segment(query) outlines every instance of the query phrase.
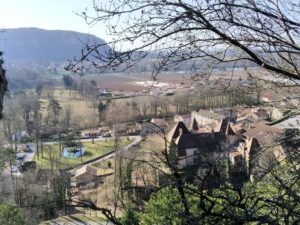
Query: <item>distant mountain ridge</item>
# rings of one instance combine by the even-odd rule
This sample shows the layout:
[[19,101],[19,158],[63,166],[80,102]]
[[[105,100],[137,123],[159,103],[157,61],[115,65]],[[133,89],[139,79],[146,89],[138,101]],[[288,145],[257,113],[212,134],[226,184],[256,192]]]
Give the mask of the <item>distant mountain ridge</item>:
[[[13,61],[17,60],[19,61],[42,62],[62,62],[73,59],[76,56],[80,56],[84,41],[85,42],[105,44],[104,40],[93,35],[73,31],[55,30],[47,30],[36,28],[18,28],[14,29],[1,29],[0,36],[0,49],[4,54],[4,59],[7,61]],[[102,54],[110,48],[107,46],[104,46],[99,50]]]

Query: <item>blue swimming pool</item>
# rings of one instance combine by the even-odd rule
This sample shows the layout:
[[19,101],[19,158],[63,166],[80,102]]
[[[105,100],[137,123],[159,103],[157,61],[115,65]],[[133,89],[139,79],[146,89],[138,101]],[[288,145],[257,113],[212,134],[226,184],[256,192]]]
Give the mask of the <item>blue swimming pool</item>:
[[63,148],[62,152],[62,156],[68,158],[78,158],[84,155],[85,152],[84,147],[80,147],[75,149],[71,148],[65,148],[67,147]]

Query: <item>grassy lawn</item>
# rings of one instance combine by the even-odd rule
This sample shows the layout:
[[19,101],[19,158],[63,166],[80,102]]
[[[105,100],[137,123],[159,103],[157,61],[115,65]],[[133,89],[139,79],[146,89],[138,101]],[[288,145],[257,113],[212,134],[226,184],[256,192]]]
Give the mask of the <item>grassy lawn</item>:
[[[60,156],[58,144],[55,144],[51,145],[45,145],[44,148],[43,158],[41,157],[41,153],[39,159],[37,158],[37,154],[35,154],[34,159],[37,163],[38,168],[41,168],[48,169],[52,167],[55,168],[64,168],[69,166],[73,166],[78,164],[81,163],[81,158],[65,158]],[[83,157],[82,158],[82,162],[102,155],[113,150],[114,148],[114,141],[109,139],[106,143],[106,141],[95,141],[95,144],[92,144],[92,142],[84,142],[82,143],[84,147],[85,151],[85,153]],[[130,143],[131,142],[125,139],[122,139],[120,144],[118,145],[123,146],[124,146]]]

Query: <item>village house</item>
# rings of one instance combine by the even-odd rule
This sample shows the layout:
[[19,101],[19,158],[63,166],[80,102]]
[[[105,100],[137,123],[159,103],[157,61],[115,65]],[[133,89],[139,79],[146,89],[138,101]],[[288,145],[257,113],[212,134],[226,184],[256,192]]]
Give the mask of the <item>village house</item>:
[[197,112],[192,112],[191,115],[191,122],[188,127],[191,133],[199,133],[197,134],[204,133],[210,133],[215,132],[213,133],[223,132],[227,129],[227,125],[230,124],[232,125],[235,121],[235,117],[231,116],[226,116],[215,113],[211,111],[204,110],[200,110]]
[[262,102],[266,103],[270,103],[270,102],[274,101],[274,97],[273,97],[272,93],[263,93],[265,94],[261,95],[259,100]]
[[101,134],[101,132],[100,128],[92,128],[90,129],[85,129],[81,131],[81,138],[86,138],[99,137]]
[[115,135],[122,136],[127,136],[128,134],[128,128],[126,124],[122,123],[120,124],[113,125],[113,132]]
[[157,118],[152,118],[150,121],[150,123],[154,124],[162,129],[164,129],[168,127],[168,123],[167,122],[165,119]]
[[273,106],[272,108],[271,115],[271,120],[277,120],[282,118],[283,117],[283,113],[278,108]]
[[169,126],[168,122],[164,119],[158,118],[154,118],[150,120],[150,123],[141,123],[140,125],[142,129],[140,133],[141,136],[144,137],[151,134],[161,133],[162,131],[166,132]]
[[188,115],[175,115],[174,118],[174,122],[183,122],[188,128],[191,123],[191,114],[186,114]]
[[269,118],[270,118],[271,114],[272,108],[268,107],[259,107],[245,108],[241,107],[239,110],[239,108],[235,109],[235,113],[237,118],[237,120],[242,120],[242,118],[244,118],[251,117],[251,116],[257,120],[265,120]]
[[267,110],[266,108],[261,108],[262,107],[258,108],[257,107],[254,111],[253,109],[253,113],[259,117],[259,119],[266,120],[270,118],[271,116],[271,110]]
[[129,128],[127,132],[128,134],[129,135],[140,135],[140,134],[143,129],[143,127],[141,123],[136,123],[134,126]]
[[298,106],[299,104],[299,100],[294,98],[289,97],[285,97],[280,101],[280,105],[288,108],[294,108]]
[[242,135],[248,138],[253,138],[257,139],[260,144],[262,145],[266,144],[270,144],[275,141],[276,141],[281,134],[283,134],[283,130],[282,129],[275,126],[270,126],[263,123],[254,123],[256,124],[252,124],[251,127]]
[[221,121],[227,121],[227,125],[223,122],[221,128],[217,133],[213,131],[209,133],[196,133],[188,129],[183,122],[178,122],[168,134],[168,140],[176,146],[178,158],[178,164],[180,168],[184,168],[189,166],[200,165],[204,167],[214,163],[219,159],[223,159],[228,158],[232,153],[232,162],[236,162],[234,160],[238,152],[241,154],[244,152],[242,150],[238,151],[239,144],[239,136],[235,135],[229,125],[228,120],[223,120]]
[[[243,135],[243,137],[249,140],[250,139],[255,139],[261,148],[266,148],[266,149],[274,146],[282,146],[276,141],[284,134],[284,130],[280,128],[275,126],[271,126],[261,123],[256,123],[251,126],[251,128],[246,131]],[[276,151],[272,151],[276,154],[280,154],[278,155],[284,154],[282,148],[280,147],[280,153],[276,153]]]
[[[260,154],[263,147],[270,144],[283,133],[281,129],[260,123],[255,123],[255,120],[250,122],[247,126],[243,123],[237,124],[233,124],[231,118],[218,115],[207,111],[202,110],[198,113],[192,112],[190,129],[181,121],[177,122],[176,124],[168,134],[168,139],[171,148],[175,146],[177,152],[178,162],[178,166],[183,169],[192,166],[199,166],[204,168],[210,165],[214,165],[217,161],[224,160],[230,161],[231,167],[231,172],[236,173],[242,173],[248,176],[253,172],[252,169],[258,163],[254,163],[254,159]],[[277,161],[285,154],[283,150],[280,146],[269,150]],[[267,111],[257,108],[251,112],[259,117],[265,118],[269,115]]]
[[210,132],[213,130],[218,130],[220,126],[222,121],[225,117],[225,116],[217,114],[213,112],[205,110],[201,110],[201,108],[198,112],[194,111],[191,114],[191,116],[190,131],[191,129],[193,133],[198,133],[202,131],[206,131]]
[[281,121],[273,126],[281,129],[300,129],[300,116],[298,115],[294,115],[296,116],[291,116],[285,120]]
[[79,186],[83,186],[90,183],[94,182],[97,176],[97,169],[96,169],[93,167],[86,165],[82,167],[78,169],[77,169],[74,176],[75,180],[74,179],[75,183],[72,185],[77,187]]
[[264,170],[268,169],[268,167],[277,162],[283,160],[286,156],[285,152],[280,142],[276,141],[284,134],[284,130],[274,126],[270,126],[262,123],[256,123],[251,126],[251,128],[246,131],[242,136],[245,143],[245,151],[247,151],[247,161],[249,164],[249,174],[255,176],[259,176],[260,172]]
[[270,119],[272,115],[272,107],[263,107],[265,108],[259,107],[254,107],[256,108],[252,108],[242,109],[244,108],[239,109],[235,109],[235,113],[236,117],[235,124],[231,125],[235,133],[243,133],[247,130],[250,129],[253,124],[260,123],[265,123],[267,122],[265,121]]

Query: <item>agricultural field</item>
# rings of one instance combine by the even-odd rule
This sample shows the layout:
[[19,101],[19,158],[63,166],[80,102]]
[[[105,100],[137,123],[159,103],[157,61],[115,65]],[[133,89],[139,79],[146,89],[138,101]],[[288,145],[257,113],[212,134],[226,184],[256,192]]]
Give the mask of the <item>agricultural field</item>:
[[[56,99],[59,103],[62,109],[61,112],[62,116],[66,111],[68,109],[70,109],[71,113],[71,117],[72,121],[79,121],[80,126],[81,125],[89,125],[90,121],[89,120],[93,115],[97,115],[97,108],[94,112],[91,101],[85,100],[75,99],[61,98],[57,97]],[[49,99],[41,99],[42,107],[42,113],[43,117],[47,117],[47,107],[49,103]]]

